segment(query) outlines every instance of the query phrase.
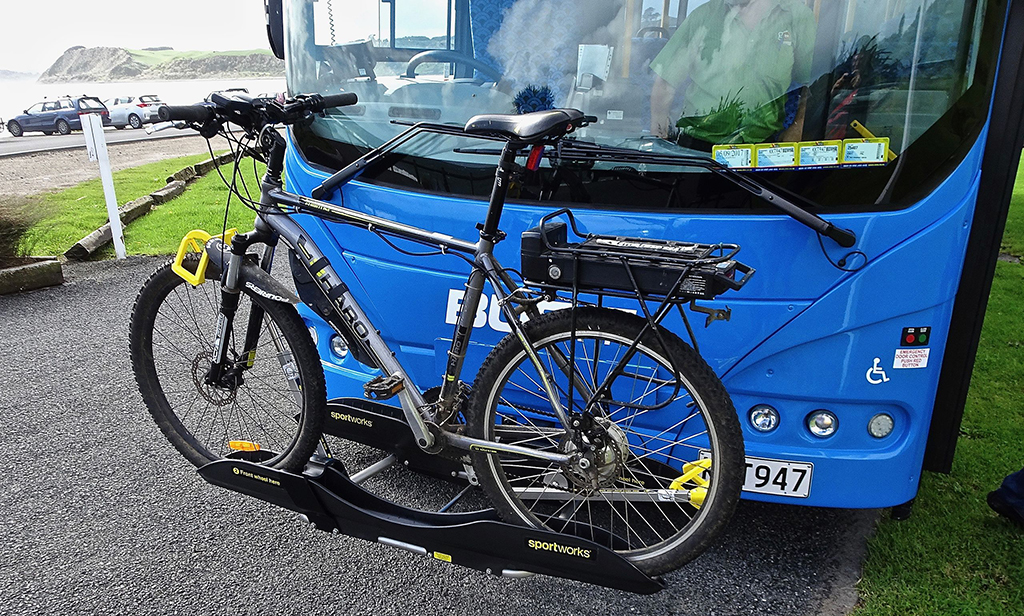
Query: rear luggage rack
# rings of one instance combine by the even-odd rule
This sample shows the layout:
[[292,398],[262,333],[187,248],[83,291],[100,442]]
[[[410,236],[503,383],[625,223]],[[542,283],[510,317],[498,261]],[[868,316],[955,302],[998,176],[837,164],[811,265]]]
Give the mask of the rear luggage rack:
[[[573,292],[590,291],[613,296],[666,300],[670,303],[683,303],[695,300],[710,300],[727,291],[741,289],[754,273],[754,269],[736,260],[740,247],[734,244],[708,244],[581,233],[570,209],[561,209],[542,218],[539,225],[523,233],[521,251],[523,276],[527,285],[537,287],[546,292],[560,290]],[[570,224],[553,220],[564,215]],[[577,240],[570,241],[568,233],[569,226]]]

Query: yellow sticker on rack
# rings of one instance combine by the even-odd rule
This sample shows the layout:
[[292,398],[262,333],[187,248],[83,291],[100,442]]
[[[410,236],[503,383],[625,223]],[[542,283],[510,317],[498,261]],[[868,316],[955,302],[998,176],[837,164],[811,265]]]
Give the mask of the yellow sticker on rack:
[[807,166],[826,166],[839,165],[841,157],[843,145],[843,140],[830,140],[822,141],[802,142],[798,144],[798,153],[797,157],[798,165],[802,167]]
[[717,162],[727,167],[735,169],[749,168],[754,166],[754,146],[750,145],[715,145],[712,149],[712,158]]
[[755,166],[760,169],[765,168],[770,168],[793,167],[797,165],[797,143],[767,143],[754,145],[755,161]]

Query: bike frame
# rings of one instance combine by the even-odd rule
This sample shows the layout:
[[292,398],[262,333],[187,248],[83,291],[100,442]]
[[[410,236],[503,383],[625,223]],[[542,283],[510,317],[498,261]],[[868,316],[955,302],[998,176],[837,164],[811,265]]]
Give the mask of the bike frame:
[[[275,133],[266,173],[262,179],[259,215],[253,232],[234,236],[222,287],[222,306],[215,349],[218,359],[210,373],[227,364],[228,334],[239,299],[241,267],[248,247],[258,244],[268,245],[260,267],[269,272],[278,240],[284,241],[330,303],[329,313],[320,315],[333,325],[340,322],[347,331],[337,331],[347,339],[355,341],[385,375],[399,378],[403,386],[398,395],[405,417],[418,445],[425,450],[437,452],[440,429],[435,421],[438,416],[455,408],[460,394],[460,377],[485,281],[489,281],[499,297],[503,313],[541,377],[551,406],[570,437],[574,432],[568,413],[561,403],[557,391],[523,329],[511,297],[520,288],[502,268],[493,255],[494,244],[503,238],[498,226],[516,156],[522,146],[508,141],[503,148],[485,222],[480,226],[479,240],[474,243],[285,191],[281,178],[286,141]],[[458,253],[473,264],[467,281],[463,309],[455,327],[437,407],[443,413],[430,413],[432,408],[328,259],[290,214],[309,214],[334,222],[340,222],[437,248],[442,254]],[[501,443],[495,443],[445,431],[445,442],[460,450],[511,453],[558,463],[568,463],[571,456]],[[262,311],[252,311],[244,349],[255,349]],[[380,152],[375,149],[353,164],[361,169]],[[410,136],[418,132],[441,132],[428,126],[415,126],[402,135]]]

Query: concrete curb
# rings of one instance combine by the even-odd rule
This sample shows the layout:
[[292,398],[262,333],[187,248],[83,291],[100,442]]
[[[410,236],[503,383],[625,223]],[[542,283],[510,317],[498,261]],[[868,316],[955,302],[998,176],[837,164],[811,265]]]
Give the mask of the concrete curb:
[[185,189],[185,182],[180,180],[173,180],[163,188],[150,194],[150,197],[158,204],[163,204],[182,194]]
[[36,257],[36,262],[5,269],[0,269],[0,295],[16,293],[63,284],[64,280],[61,263],[54,257]]
[[[121,221],[125,225],[149,212],[154,206],[167,203],[183,193],[187,185],[210,172],[220,165],[233,161],[232,152],[226,152],[212,158],[184,168],[167,178],[167,184],[162,188],[127,204],[119,209]],[[64,253],[64,257],[70,260],[85,260],[113,239],[109,222],[79,241]]]
[[[84,260],[107,243],[112,241],[112,234],[109,222],[78,242],[63,254],[66,258],[74,260]],[[149,212],[154,204],[158,203],[153,195],[148,195],[130,202],[119,209],[121,222],[125,225]],[[182,191],[184,186],[182,182]]]

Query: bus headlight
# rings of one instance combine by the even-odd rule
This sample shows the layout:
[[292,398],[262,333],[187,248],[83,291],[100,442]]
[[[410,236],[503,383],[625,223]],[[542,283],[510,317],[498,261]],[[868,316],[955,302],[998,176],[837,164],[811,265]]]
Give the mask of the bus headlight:
[[810,432],[815,436],[821,438],[826,438],[832,436],[836,431],[838,427],[838,419],[832,412],[825,410],[818,410],[811,413],[807,418],[807,425]]
[[749,420],[754,429],[759,432],[766,433],[772,432],[779,424],[780,419],[777,411],[771,406],[764,404],[760,404],[753,407],[749,413]]
[[348,349],[347,345],[342,337],[338,335],[333,335],[331,339],[330,346],[332,353],[339,358],[344,359],[348,353]]

